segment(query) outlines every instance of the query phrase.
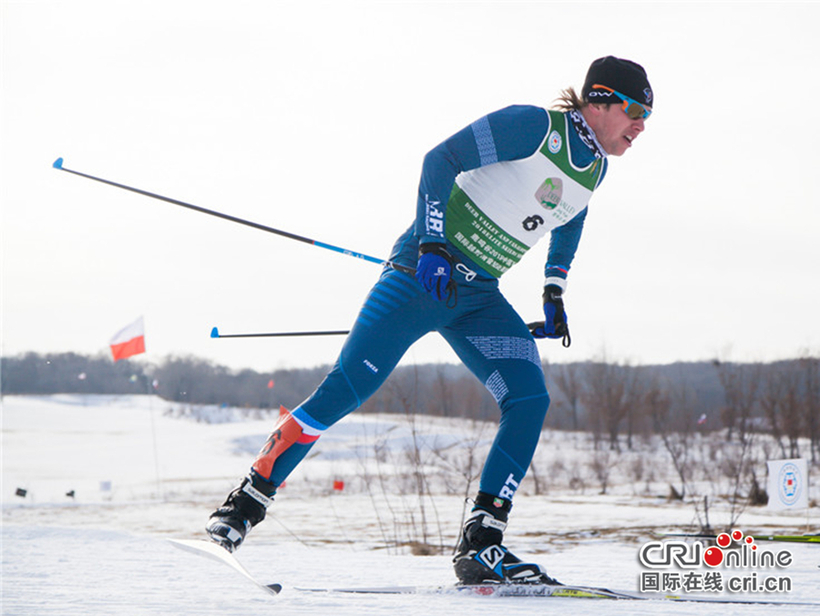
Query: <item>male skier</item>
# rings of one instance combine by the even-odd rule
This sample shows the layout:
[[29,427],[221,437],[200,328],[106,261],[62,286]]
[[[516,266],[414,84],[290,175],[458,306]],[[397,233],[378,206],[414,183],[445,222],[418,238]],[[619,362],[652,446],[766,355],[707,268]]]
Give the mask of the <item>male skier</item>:
[[[415,276],[387,267],[368,295],[335,365],[315,392],[294,410],[281,416],[245,479],[210,517],[206,532],[231,552],[240,546],[250,528],[262,521],[277,489],[327,429],[363,403],[379,388],[409,347],[427,332],[438,331],[497,401],[501,412],[500,425],[484,465],[473,511],[464,526],[453,564],[460,583],[556,583],[539,565],[523,562],[501,544],[512,502],[534,454],[549,403],[542,366],[534,338],[556,338],[570,344],[563,299],[568,271],[578,246],[590,197],[607,173],[607,156],[622,156],[643,130],[653,104],[653,94],[644,69],[634,62],[608,56],[591,63],[580,96],[571,87],[563,92],[554,110],[531,106],[512,106],[484,116],[432,149],[424,159],[414,223],[396,242],[389,260],[415,270]],[[521,259],[524,253],[549,232],[550,240],[543,287],[544,324],[531,331],[498,290],[498,278]]]

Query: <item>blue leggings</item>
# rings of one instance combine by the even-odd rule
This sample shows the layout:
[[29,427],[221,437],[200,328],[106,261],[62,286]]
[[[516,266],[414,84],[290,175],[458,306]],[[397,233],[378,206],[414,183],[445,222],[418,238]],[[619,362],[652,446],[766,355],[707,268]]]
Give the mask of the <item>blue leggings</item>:
[[[463,362],[493,395],[501,410],[500,425],[481,475],[479,491],[510,499],[523,478],[534,454],[549,403],[543,372],[536,344],[525,324],[499,291],[497,279],[474,279],[468,282],[462,273],[453,273],[458,286],[457,306],[449,308],[426,293],[412,276],[387,268],[367,297],[334,367],[314,393],[292,412],[293,417],[319,434],[357,408],[379,388],[412,344],[427,333],[437,331],[444,337]],[[279,486],[314,445],[294,443],[276,459],[269,477],[263,478]]]

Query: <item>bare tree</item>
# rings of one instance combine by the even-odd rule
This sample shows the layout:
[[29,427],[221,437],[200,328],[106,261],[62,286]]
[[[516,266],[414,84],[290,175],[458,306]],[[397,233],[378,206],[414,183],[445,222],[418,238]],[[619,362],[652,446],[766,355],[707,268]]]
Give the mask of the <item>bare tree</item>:
[[672,486],[670,493],[675,498],[682,500],[690,491],[689,487],[692,473],[692,441],[694,434],[694,422],[687,420],[688,392],[685,387],[681,387],[676,400],[677,404],[673,404],[673,397],[662,387],[656,377],[645,388],[642,400],[642,411],[649,420],[655,433],[661,440],[671,460],[680,483],[680,490]]
[[724,425],[727,429],[727,440],[732,441],[735,430],[742,443],[749,434],[752,427],[752,416],[759,397],[761,376],[761,364],[742,364],[722,362],[715,359],[713,363],[717,371],[718,377],[724,392],[725,404],[721,412]]
[[[774,364],[766,367],[760,397],[760,404],[768,423],[771,434],[780,449],[782,457],[800,457],[799,439],[802,433],[803,413],[805,398],[801,391],[800,374],[796,366],[789,363],[780,365]],[[785,443],[784,438],[788,440],[788,451]]]
[[554,365],[550,369],[550,374],[555,384],[567,402],[570,413],[572,429],[578,432],[579,428],[579,415],[581,402],[583,393],[582,364],[574,363],[570,364]]
[[820,459],[820,358],[805,356],[799,361],[803,377],[802,381],[804,390],[803,403],[803,422],[807,430],[807,434],[810,440],[811,458],[812,464],[817,464]]
[[756,462],[754,444],[756,432],[750,432],[743,437],[739,438],[739,442],[733,446],[721,445],[722,458],[720,468],[722,472],[729,481],[729,512],[730,516],[729,527],[735,526],[738,519],[745,510],[749,503],[749,495],[757,481],[753,471]]
[[800,451],[799,440],[804,434],[804,409],[806,405],[807,393],[801,386],[801,376],[799,372],[799,364],[788,363],[780,370],[784,386],[784,391],[781,406],[781,425],[789,444],[789,458],[797,458],[801,456]]
[[[756,462],[754,445],[757,433],[755,429],[754,414],[762,398],[763,366],[758,363],[746,364],[724,363],[715,360],[713,364],[717,370],[718,378],[724,391],[725,404],[722,410],[724,425],[727,429],[727,442],[712,443],[711,459],[716,460],[720,473],[714,473],[714,462],[707,462],[707,476],[717,483],[723,478],[728,479],[727,494],[729,504],[730,526],[734,525],[749,503],[749,494],[754,491],[757,481],[754,471],[754,466]],[[719,487],[713,488],[713,494],[719,494],[723,491]],[[737,433],[738,443],[733,442],[733,432]]]
[[592,458],[587,465],[593,472],[601,488],[599,494],[605,495],[608,489],[612,473],[619,460],[613,460],[612,450],[598,449],[593,454]]
[[[383,388],[392,400],[400,406],[410,432],[410,440],[401,453],[401,459],[393,460],[395,467],[404,469],[402,481],[398,482],[400,502],[406,504],[400,509],[388,503],[392,515],[397,547],[405,542],[410,545],[415,553],[428,553],[445,549],[442,528],[430,485],[427,458],[430,454],[430,447],[419,430],[419,418],[416,411],[419,405],[419,372],[415,367],[387,380]],[[391,492],[390,475],[379,468],[378,478],[382,493],[386,495]],[[381,443],[376,443],[376,457],[377,465],[382,458],[389,458],[393,453]],[[432,535],[437,529],[438,545],[432,545]]]
[[435,408],[428,408],[427,413],[449,417],[455,416],[458,394],[458,381],[452,378],[448,374],[449,365],[440,363],[434,366],[434,378],[431,389],[432,390],[431,405],[435,405]]
[[628,434],[627,444],[631,449],[631,416],[638,402],[636,398],[636,369],[626,364],[610,363],[603,359],[591,364],[586,374],[586,387],[582,397],[592,419],[596,447],[597,449],[601,429],[605,430],[608,436],[610,450],[620,451],[619,433],[622,422],[627,418]]

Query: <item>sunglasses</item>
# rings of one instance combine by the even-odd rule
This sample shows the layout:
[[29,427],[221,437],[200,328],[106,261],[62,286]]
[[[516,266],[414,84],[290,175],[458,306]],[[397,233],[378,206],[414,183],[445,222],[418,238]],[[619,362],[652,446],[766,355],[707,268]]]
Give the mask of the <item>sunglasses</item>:
[[621,99],[623,103],[622,108],[629,118],[634,120],[642,118],[645,119],[651,115],[652,110],[644,105],[633,99],[609,87],[598,84],[592,86],[593,89],[602,89],[610,92]]

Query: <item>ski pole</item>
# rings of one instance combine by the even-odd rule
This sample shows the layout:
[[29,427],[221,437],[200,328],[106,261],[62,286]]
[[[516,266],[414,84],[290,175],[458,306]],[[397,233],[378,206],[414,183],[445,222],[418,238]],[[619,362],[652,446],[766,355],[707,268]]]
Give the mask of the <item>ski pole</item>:
[[316,331],[296,332],[253,333],[233,334],[221,334],[216,326],[212,328],[210,338],[244,338],[267,337],[282,337],[315,336],[347,335],[350,332],[347,330]]
[[358,258],[366,261],[384,266],[388,266],[398,271],[411,275],[415,275],[415,269],[391,261],[378,258],[292,233],[230,215],[133,187],[70,169],[63,165],[63,158],[59,157],[53,164],[53,168],[135,193],[240,224],[311,245]]
[[[350,333],[349,330],[308,331],[298,332],[282,332],[260,333],[224,334],[220,333],[218,327],[212,327],[210,338],[246,338],[269,337],[298,337],[321,336],[346,335]],[[528,329],[532,332],[537,328],[544,326],[544,322],[540,321],[527,324]]]

